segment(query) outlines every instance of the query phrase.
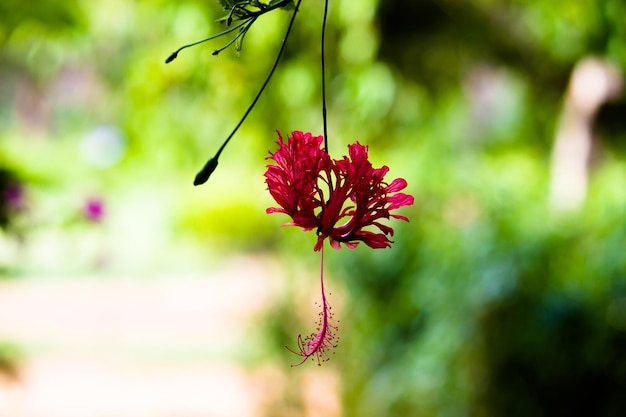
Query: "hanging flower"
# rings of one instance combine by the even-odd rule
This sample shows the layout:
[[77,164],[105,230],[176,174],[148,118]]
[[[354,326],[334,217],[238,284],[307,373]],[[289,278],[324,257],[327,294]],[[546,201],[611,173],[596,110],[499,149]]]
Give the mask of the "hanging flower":
[[[414,200],[412,196],[399,192],[408,185],[404,179],[398,178],[389,183],[384,182],[384,177],[390,169],[386,166],[375,169],[369,161],[367,146],[356,143],[348,146],[349,155],[339,160],[332,160],[322,148],[323,137],[295,131],[285,144],[279,132],[278,150],[270,155],[277,165],[268,165],[265,175],[269,191],[280,207],[267,209],[267,213],[286,213],[294,221],[284,224],[299,226],[306,230],[316,230],[318,238],[313,250],[319,251],[326,237],[333,248],[339,249],[341,242],[352,250],[361,241],[373,248],[390,247],[392,242],[387,236],[393,236],[393,229],[381,223],[381,219],[393,218],[408,221],[407,217],[389,213],[400,207],[413,204]],[[370,225],[373,230],[366,230]]]
[[394,210],[414,203],[414,197],[399,192],[408,186],[404,179],[398,178],[387,184],[383,179],[390,169],[386,166],[374,169],[368,158],[368,147],[357,143],[348,146],[348,155],[339,160],[333,160],[322,147],[323,137],[296,131],[285,142],[279,132],[278,150],[269,157],[275,164],[268,165],[265,175],[269,192],[280,207],[267,208],[266,213],[284,213],[291,217],[292,221],[284,224],[302,227],[306,231],[315,229],[318,236],[313,251],[321,251],[322,264],[320,278],[322,298],[322,308],[316,332],[306,337],[298,336],[298,351],[288,349],[304,358],[297,366],[310,357],[316,357],[318,364],[328,359],[328,351],[336,346],[337,325],[332,321],[332,313],[324,290],[323,271],[323,243],[326,238],[334,249],[340,249],[342,243],[352,250],[361,242],[372,248],[389,248],[393,242],[387,236],[393,236],[393,228],[381,223],[382,219],[394,218],[407,221],[407,217],[389,213]]

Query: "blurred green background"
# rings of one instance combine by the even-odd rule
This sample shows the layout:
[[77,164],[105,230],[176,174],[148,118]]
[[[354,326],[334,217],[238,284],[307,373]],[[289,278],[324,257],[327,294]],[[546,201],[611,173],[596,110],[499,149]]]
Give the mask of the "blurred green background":
[[[287,219],[264,213],[273,204],[262,180],[268,151],[274,149],[275,131],[301,130],[321,134],[320,32],[323,2],[304,0],[283,59],[264,96],[221,157],[219,167],[205,186],[193,188],[192,177],[237,123],[271,66],[290,16],[281,10],[262,17],[250,31],[240,55],[230,49],[216,57],[210,55],[225,39],[183,51],[175,62],[165,65],[163,60],[179,46],[219,31],[223,11],[216,1],[103,0],[54,2],[42,0],[34,4],[5,0],[0,6],[0,184],[19,185],[19,204],[5,196],[0,244],[0,276],[5,282],[132,278],[143,282],[163,276],[216,271],[241,255],[274,260],[285,279],[274,297],[255,318],[250,340],[227,358],[244,369],[274,366],[288,387],[266,405],[262,415],[425,416],[619,416],[626,408],[626,103],[622,92],[626,53],[626,4],[620,0],[569,1],[331,0],[327,36],[327,86],[330,153],[338,159],[355,140],[368,145],[373,166],[389,165],[391,178],[405,177],[416,205],[401,210],[411,223],[394,222],[395,244],[388,250],[357,249],[328,252],[326,267],[340,319],[340,344],[330,363],[291,370],[284,346],[314,323],[318,260],[312,235],[279,226]],[[0,340],[0,368],[15,372],[10,360],[33,348],[14,340]],[[312,391],[305,376],[323,371],[337,379],[331,393]],[[339,402],[332,412],[311,411],[311,403]],[[93,203],[104,211],[101,218],[88,210]]]

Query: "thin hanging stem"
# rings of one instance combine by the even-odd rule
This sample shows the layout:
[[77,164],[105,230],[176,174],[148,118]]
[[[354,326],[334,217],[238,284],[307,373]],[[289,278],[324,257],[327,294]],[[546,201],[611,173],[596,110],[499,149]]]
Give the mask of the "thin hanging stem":
[[328,154],[327,110],[326,105],[326,95],[325,91],[326,87],[325,72],[325,37],[326,25],[328,9],[328,0],[325,0],[321,39],[321,67],[322,89],[322,109],[323,123],[324,145],[325,150]]
[[249,115],[264,91],[277,67],[280,59],[284,51],[288,37],[293,26],[294,21],[302,0],[298,0],[293,13],[280,48],[273,65],[267,77],[250,105],[238,123],[223,143],[215,155],[207,161],[203,168],[198,172],[194,180],[194,185],[200,185],[206,182],[211,174],[217,166],[218,159],[221,153]]
[[257,94],[241,119],[215,155],[216,159],[219,156],[230,140],[238,130],[246,119],[254,107],[264,91],[277,67],[280,59],[285,48],[287,40],[293,25],[299,7],[302,0],[299,0],[295,8],[280,48],[272,67],[266,79],[259,90]]

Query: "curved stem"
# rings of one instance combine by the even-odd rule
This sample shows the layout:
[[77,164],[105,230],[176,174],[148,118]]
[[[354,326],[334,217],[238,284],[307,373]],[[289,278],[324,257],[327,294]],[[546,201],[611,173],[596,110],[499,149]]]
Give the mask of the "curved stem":
[[216,159],[219,156],[230,140],[238,130],[246,119],[254,107],[264,91],[275,71],[286,45],[287,40],[293,25],[299,7],[302,0],[298,0],[298,2],[293,13],[282,43],[272,67],[267,77],[250,105],[238,123],[219,149],[215,156]]
[[326,96],[325,91],[326,84],[325,81],[325,37],[326,25],[328,9],[328,0],[325,0],[324,9],[323,21],[322,25],[321,46],[321,66],[322,88],[322,108],[323,124],[324,144],[325,150],[328,154],[328,144],[327,121]]
[[[196,176],[194,181],[194,185],[200,185],[207,181],[212,171],[208,172],[204,170],[207,167],[213,167],[213,171],[217,165],[217,161],[221,153],[249,115],[264,91],[277,67],[280,59],[284,51],[288,37],[293,26],[294,21],[302,0],[298,0],[293,13],[283,40],[273,65],[267,77],[250,105],[238,123],[226,139],[213,157],[209,159],[205,165]],[[215,161],[211,164],[209,163]]]

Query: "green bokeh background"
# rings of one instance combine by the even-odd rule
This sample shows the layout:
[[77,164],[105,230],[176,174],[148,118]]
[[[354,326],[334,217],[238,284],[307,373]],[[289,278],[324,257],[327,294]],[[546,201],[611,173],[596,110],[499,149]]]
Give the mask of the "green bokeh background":
[[[626,5],[620,0],[529,2],[521,1],[331,0],[327,37],[329,151],[338,159],[355,140],[368,145],[373,166],[389,165],[391,178],[406,177],[416,205],[401,210],[412,221],[395,225],[395,243],[391,249],[329,252],[326,268],[335,293],[342,294],[341,344],[327,367],[339,371],[344,416],[483,416],[580,415],[619,416],[626,408],[626,104],[623,97],[604,106],[596,119],[597,155],[590,171],[587,198],[579,209],[560,213],[549,208],[550,157],[567,82],[576,63],[589,55],[604,58],[620,69],[626,68]],[[317,269],[312,236],[278,226],[287,219],[264,214],[272,202],[263,182],[265,159],[276,138],[275,131],[302,130],[322,134],[319,34],[323,3],[304,0],[283,60],[257,107],[221,157],[219,167],[203,188],[191,186],[195,171],[212,155],[242,115],[271,67],[290,14],[279,10],[261,18],[248,34],[241,54],[230,49],[216,57],[210,54],[223,40],[183,51],[171,65],[163,61],[178,46],[221,30],[216,21],[223,13],[216,1],[109,0],[56,2],[41,0],[36,4],[5,0],[0,7],[0,166],[14,172],[25,184],[28,213],[16,220],[19,237],[6,231],[2,236],[2,270],[7,278],[24,279],[30,276],[134,273],[138,276],[213,268],[225,258],[243,252],[276,257],[287,270]],[[270,362],[285,364],[283,345],[299,330],[299,287],[315,289],[315,283],[292,282],[281,304],[272,306],[259,322],[258,350],[245,360],[247,366]],[[89,162],[81,151],[87,136],[105,126],[124,144],[122,158],[105,168]],[[83,200],[94,195],[105,199],[107,224],[94,226],[78,219]],[[271,415],[301,415],[299,391],[293,390]],[[496,98],[481,102],[480,87]],[[99,262],[100,247],[107,247],[107,261]]]

